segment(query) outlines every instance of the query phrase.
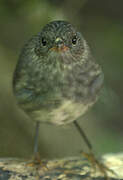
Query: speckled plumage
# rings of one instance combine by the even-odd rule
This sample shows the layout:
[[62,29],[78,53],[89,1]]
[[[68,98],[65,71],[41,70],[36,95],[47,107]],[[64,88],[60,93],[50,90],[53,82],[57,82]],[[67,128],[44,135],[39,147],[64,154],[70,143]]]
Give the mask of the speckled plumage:
[[[16,68],[14,75],[13,86],[15,96],[19,105],[33,120],[37,120],[41,122],[51,123],[59,125],[63,125],[69,123],[73,121],[77,118],[85,113],[89,107],[93,105],[96,101],[103,83],[103,75],[102,71],[100,67],[94,60],[91,54],[88,46],[82,35],[69,23],[65,21],[53,21],[45,26],[37,35],[33,37],[27,42],[22,51],[18,62]],[[75,44],[71,41],[76,40]],[[62,47],[58,50],[58,46]]]

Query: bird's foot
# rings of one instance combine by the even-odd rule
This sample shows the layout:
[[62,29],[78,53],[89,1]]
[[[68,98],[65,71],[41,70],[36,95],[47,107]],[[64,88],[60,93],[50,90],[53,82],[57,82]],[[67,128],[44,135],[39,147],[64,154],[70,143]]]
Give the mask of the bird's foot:
[[94,170],[95,171],[97,167],[99,170],[105,178],[106,180],[110,180],[109,175],[108,177],[108,172],[109,172],[116,176],[116,175],[113,170],[110,169],[104,164],[97,159],[96,158],[92,152],[88,153],[82,152],[82,155],[86,158],[87,158],[90,163],[91,163]]
[[46,171],[48,170],[47,164],[48,163],[43,160],[41,160],[40,155],[38,152],[36,153],[35,154],[32,160],[26,164],[28,167],[35,167],[37,169],[41,168]]

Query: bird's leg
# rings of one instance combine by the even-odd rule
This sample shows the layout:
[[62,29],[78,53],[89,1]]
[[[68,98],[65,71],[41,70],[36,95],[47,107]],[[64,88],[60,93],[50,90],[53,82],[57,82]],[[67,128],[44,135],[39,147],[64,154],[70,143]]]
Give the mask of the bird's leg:
[[40,123],[38,120],[36,123],[35,135],[34,140],[34,150],[33,154],[34,152],[33,159],[30,163],[26,164],[29,166],[35,166],[37,170],[38,169],[40,168],[40,167],[45,169],[46,171],[48,169],[46,165],[46,162],[42,161],[40,157],[40,155],[38,151],[38,146],[39,132]]
[[100,171],[104,176],[107,180],[109,180],[109,178],[107,174],[107,171],[109,171],[114,174],[114,172],[107,167],[101,162],[96,158],[93,152],[93,149],[91,144],[84,132],[77,122],[78,121],[74,121],[74,124],[76,128],[77,129],[84,140],[89,150],[89,153],[87,153],[83,151],[82,150],[82,154],[91,162],[93,168],[94,166],[94,168],[98,167]]
[[38,121],[36,123],[35,133],[34,140],[34,148],[33,152],[34,150],[33,154],[34,152],[33,156],[33,160],[32,158],[31,162],[27,163],[28,166],[32,166],[41,164],[40,156],[38,150],[38,145],[39,131],[39,127],[40,125]]
[[74,124],[77,129],[84,140],[87,145],[88,148],[91,152],[92,150],[92,146],[90,142],[82,129],[77,122],[78,121],[74,121]]
[[40,156],[38,150],[38,143],[39,133],[39,129],[40,123],[38,120],[36,123],[35,135],[34,140],[34,159],[35,163],[39,163],[40,165]]

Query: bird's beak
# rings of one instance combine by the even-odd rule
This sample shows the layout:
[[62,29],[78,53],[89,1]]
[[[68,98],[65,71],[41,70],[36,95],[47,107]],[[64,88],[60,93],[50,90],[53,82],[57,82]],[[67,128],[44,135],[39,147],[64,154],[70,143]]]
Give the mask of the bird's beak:
[[55,45],[50,49],[57,52],[62,52],[68,50],[68,47],[64,45],[64,43],[62,39],[58,37],[57,37],[55,41]]

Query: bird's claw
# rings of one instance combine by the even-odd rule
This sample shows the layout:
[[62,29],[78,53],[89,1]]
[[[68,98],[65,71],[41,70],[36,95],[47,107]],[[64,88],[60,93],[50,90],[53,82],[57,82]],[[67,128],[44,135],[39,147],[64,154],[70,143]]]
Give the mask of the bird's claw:
[[99,170],[103,175],[106,179],[106,180],[110,180],[109,175],[108,177],[108,172],[109,172],[116,176],[115,172],[112,170],[108,168],[108,167],[98,160],[96,158],[92,152],[88,153],[82,152],[82,155],[86,158],[87,158],[90,163],[91,163],[93,168],[95,169],[98,168]]
[[44,170],[48,170],[48,168],[46,162],[41,160],[39,153],[36,153],[30,163],[29,161],[26,165],[29,167],[35,167],[36,169],[43,168]]

